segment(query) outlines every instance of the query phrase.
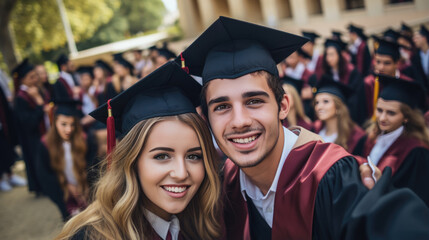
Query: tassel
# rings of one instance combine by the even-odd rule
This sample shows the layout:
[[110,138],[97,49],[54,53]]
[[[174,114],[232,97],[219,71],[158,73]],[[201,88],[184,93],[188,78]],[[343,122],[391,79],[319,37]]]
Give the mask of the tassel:
[[185,63],[185,59],[184,58],[182,55],[182,53],[180,53],[181,61],[181,67],[185,72],[189,74],[189,69],[190,68],[186,67]]
[[379,78],[377,75],[375,78],[374,88],[373,105],[373,114],[372,118],[371,118],[374,123],[376,120],[376,106],[378,98],[379,90]]
[[[116,144],[115,131],[115,127],[114,118],[112,115],[112,109],[110,103],[111,99],[110,98],[107,102],[108,106],[108,117],[106,122],[107,126],[107,154],[110,154],[112,151]],[[109,156],[108,161],[108,166],[110,166],[111,160]]]

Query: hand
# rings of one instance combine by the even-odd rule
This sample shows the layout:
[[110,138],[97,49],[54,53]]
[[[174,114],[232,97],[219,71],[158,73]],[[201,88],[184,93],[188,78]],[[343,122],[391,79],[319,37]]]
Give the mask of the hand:
[[41,95],[40,96],[39,88],[38,90],[37,86],[32,86],[27,89],[27,92],[30,96],[35,101],[37,105],[43,105],[44,103],[44,101]]
[[82,91],[81,87],[77,86],[74,86],[72,90],[74,100],[75,99],[79,99],[80,95]]
[[[372,189],[374,187],[375,183],[373,178],[372,177],[372,171],[369,165],[365,164],[361,164],[363,165],[360,165],[359,169],[362,182],[368,189]],[[377,181],[381,178],[381,172],[379,168],[375,167],[375,174],[374,174]]]

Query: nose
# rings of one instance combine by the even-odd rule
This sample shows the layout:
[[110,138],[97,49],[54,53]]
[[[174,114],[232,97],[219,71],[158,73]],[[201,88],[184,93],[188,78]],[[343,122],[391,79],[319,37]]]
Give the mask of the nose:
[[233,116],[231,120],[232,127],[236,129],[240,129],[242,128],[249,127],[250,126],[252,121],[248,111],[242,106],[237,104],[237,106],[234,106],[233,111]]
[[386,120],[386,113],[383,112],[379,114],[379,120],[383,121]]
[[175,163],[172,170],[171,169],[170,176],[173,178],[177,180],[185,180],[189,175],[188,170],[186,164],[186,160],[183,158],[179,158],[181,159],[176,159]]

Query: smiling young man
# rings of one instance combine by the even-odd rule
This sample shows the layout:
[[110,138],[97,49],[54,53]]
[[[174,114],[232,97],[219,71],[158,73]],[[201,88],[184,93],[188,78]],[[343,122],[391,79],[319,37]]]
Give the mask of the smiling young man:
[[[388,223],[389,232],[381,232],[388,239],[407,236],[412,233],[418,236],[429,236],[427,230],[421,224],[429,219],[429,214],[422,203],[408,189],[382,195],[388,186],[388,174],[369,192],[361,182],[359,172],[359,165],[356,159],[339,146],[321,141],[319,136],[300,128],[289,130],[283,127],[281,121],[287,116],[289,109],[289,98],[284,92],[278,77],[276,63],[281,61],[306,42],[306,38],[225,17],[221,17],[216,21],[175,61],[182,61],[182,67],[192,75],[201,76],[203,81],[202,100],[202,109],[209,122],[218,145],[229,158],[224,166],[224,213],[225,235],[227,239],[363,239],[375,235],[374,226],[386,227],[386,222],[377,220],[390,214],[390,208],[399,198],[408,197],[407,201],[392,213],[399,216]],[[403,220],[407,218],[417,220],[411,225]],[[420,215],[411,215],[417,211],[422,211]],[[406,206],[410,209],[404,212],[402,206]]]

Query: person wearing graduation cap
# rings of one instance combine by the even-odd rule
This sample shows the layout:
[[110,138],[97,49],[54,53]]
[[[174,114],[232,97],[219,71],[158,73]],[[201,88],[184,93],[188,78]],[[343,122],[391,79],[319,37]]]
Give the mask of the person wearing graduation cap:
[[285,92],[289,97],[290,103],[290,108],[288,116],[283,120],[283,126],[287,127],[294,126],[300,126],[310,131],[312,127],[312,123],[309,117],[306,116],[300,94],[303,86],[303,80],[296,79],[286,76],[285,76],[279,80],[282,81],[282,85]]
[[[111,82],[111,78],[113,73],[113,69],[104,61],[100,59],[98,59],[95,63],[93,70],[94,80],[92,86],[90,87],[89,92],[93,95],[98,98],[98,96],[103,95],[105,91],[107,83]],[[101,101],[102,104],[106,101]]]
[[[107,83],[105,96],[104,100],[106,101],[114,97],[128,88],[138,81],[133,75],[134,66],[122,56],[122,53],[118,53],[114,55],[114,62],[113,66],[114,74],[112,78],[111,82]],[[99,104],[104,103],[103,101]]]
[[11,71],[14,81],[15,90],[14,109],[19,142],[22,148],[23,159],[24,159],[26,166],[26,170],[29,192],[35,192],[37,197],[41,190],[40,185],[35,172],[35,157],[37,144],[40,140],[40,137],[47,131],[45,121],[47,115],[50,111],[49,105],[45,104],[44,100],[37,86],[38,78],[33,65],[29,63],[28,59],[26,59]]
[[[356,67],[345,59],[344,55],[342,53],[346,46],[343,42],[330,39],[325,40],[325,47],[322,64],[322,71],[316,72],[316,74],[311,77],[309,81],[314,82],[319,82],[324,75],[327,75],[335,81],[339,82],[353,89],[353,95],[348,97],[346,102],[350,110],[350,114],[353,120],[360,125],[366,120],[366,111],[365,107],[362,103],[364,100],[364,85],[362,79],[362,77]],[[315,76],[318,80],[313,80]]]
[[109,131],[116,129],[120,134],[121,139],[104,163],[108,165],[103,173],[95,191],[95,198],[85,211],[73,218],[67,223],[57,239],[153,239],[157,240],[190,239],[220,239],[221,229],[219,216],[221,187],[219,177],[219,164],[209,130],[203,119],[196,113],[196,108],[199,104],[199,93],[201,86],[191,77],[181,70],[177,63],[170,61],[107,103],[101,106],[90,115],[109,125],[114,121],[114,126],[110,125]]
[[170,60],[174,59],[176,56],[176,54],[174,53],[166,47],[159,49],[158,50],[158,55],[156,59],[156,63],[155,68],[157,68],[163,65]]
[[407,36],[408,38],[412,38],[413,36],[413,31],[411,27],[404,22],[401,22],[401,26],[400,31],[401,34]]
[[308,31],[302,31],[303,36],[309,39],[307,43],[302,46],[302,50],[308,54],[311,57],[311,61],[305,66],[312,72],[316,71],[316,67],[320,65],[322,58],[322,57],[319,52],[315,49],[315,43],[316,39],[321,37],[317,33]]
[[60,73],[59,77],[53,86],[53,92],[52,101],[64,101],[81,100],[82,95],[81,90],[79,83],[74,75],[74,65],[65,54],[61,54],[58,58],[56,62]]
[[81,211],[87,206],[89,198],[89,182],[91,174],[89,172],[92,166],[96,164],[95,160],[96,148],[92,136],[84,134],[80,121],[80,116],[81,112],[78,108],[79,102],[71,100],[55,102],[53,123],[50,129],[41,139],[37,145],[36,164],[36,172],[41,186],[42,192],[54,202],[60,211],[64,221],[75,215]]
[[376,83],[376,75],[380,74],[389,76],[397,78],[401,78],[408,81],[413,81],[415,80],[407,76],[400,71],[398,67],[400,57],[399,45],[393,41],[380,38],[373,36],[375,44],[374,53],[373,70],[374,68],[374,72],[365,77],[364,81],[365,89],[365,94],[367,114],[366,116],[369,117],[373,116],[374,110],[374,99],[373,99],[375,88],[379,89],[378,83]]
[[[380,233],[380,229],[390,229],[381,233],[385,238],[396,239],[412,236],[429,236],[426,222],[429,216],[426,207],[411,191],[399,190],[394,194],[387,193],[378,198],[388,186],[389,174],[385,174],[370,192],[362,183],[357,160],[338,145],[322,142],[320,137],[302,128],[296,128],[291,131],[283,127],[281,121],[289,114],[289,97],[285,94],[278,78],[276,64],[303,45],[307,39],[284,32],[221,16],[176,59],[189,74],[202,77],[203,83],[201,107],[219,147],[229,157],[224,166],[224,188],[225,194],[223,215],[226,239],[365,239]],[[378,220],[391,213],[399,217],[387,222]],[[422,215],[414,215],[407,211],[401,211],[404,203],[412,212],[421,211]],[[408,202],[397,203],[399,196],[408,198]],[[405,218],[412,219],[413,224],[406,223]],[[372,201],[376,194],[378,201]],[[386,207],[394,205],[399,208]]]
[[369,73],[371,61],[371,56],[366,42],[367,38],[362,28],[359,27],[352,24],[348,25],[350,43],[349,48],[350,53],[351,51],[352,58],[352,62],[355,66],[362,76],[366,76]]
[[93,84],[94,80],[93,67],[87,66],[83,66],[77,69],[80,79],[81,86],[82,92],[82,111],[83,115],[81,121],[80,121],[86,132],[90,128],[95,121],[92,117],[88,115],[91,112],[98,106],[98,101],[96,97],[90,92],[90,88]]
[[417,70],[418,73],[424,84],[423,84],[426,88],[428,92],[429,90],[429,30],[423,25],[421,25],[419,31],[416,31],[414,34],[413,40],[416,46],[417,50],[417,51],[413,56],[411,60],[412,64]]
[[429,131],[425,124],[424,118],[420,108],[424,109],[425,99],[425,95],[422,85],[416,82],[412,82],[390,76],[380,75],[379,80],[383,87],[378,97],[375,115],[376,119],[368,128],[369,135],[363,148],[359,155],[370,158],[375,165],[382,170],[387,167],[391,167],[393,176],[392,179],[393,185],[399,188],[406,187],[412,189],[429,207],[429,195],[426,184],[429,180],[429,176],[427,173],[429,170]]
[[335,143],[341,146],[349,152],[353,154],[356,147],[361,148],[366,139],[364,130],[359,127],[351,118],[347,104],[347,98],[352,95],[353,89],[339,82],[337,82],[328,76],[323,76],[321,81],[318,84],[314,99],[314,103],[315,113],[318,119],[313,125],[313,131],[321,136],[325,142],[330,142]]

